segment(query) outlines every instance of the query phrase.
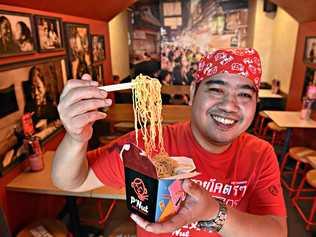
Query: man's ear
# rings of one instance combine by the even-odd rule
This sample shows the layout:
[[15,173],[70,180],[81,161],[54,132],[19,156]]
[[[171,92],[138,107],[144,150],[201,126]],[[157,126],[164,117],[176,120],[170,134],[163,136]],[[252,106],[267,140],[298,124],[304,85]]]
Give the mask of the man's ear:
[[189,105],[192,106],[194,96],[196,92],[197,86],[196,87],[196,83],[194,80],[191,84],[190,89],[190,96]]

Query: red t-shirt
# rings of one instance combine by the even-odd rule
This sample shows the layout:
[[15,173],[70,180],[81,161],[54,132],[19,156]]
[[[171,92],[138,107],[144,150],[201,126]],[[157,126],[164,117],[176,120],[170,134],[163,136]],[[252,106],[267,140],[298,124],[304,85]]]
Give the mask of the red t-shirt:
[[[220,154],[214,154],[207,151],[200,146],[194,138],[189,122],[165,126],[163,132],[165,148],[170,156],[184,156],[192,158],[200,175],[191,179],[203,187],[214,197],[222,199],[226,204],[244,212],[260,215],[269,215],[286,216],[286,211],[280,181],[280,175],[276,156],[272,147],[269,143],[249,134],[244,133],[239,136],[226,151]],[[124,186],[124,171],[122,162],[119,155],[122,145],[126,143],[135,143],[135,134],[131,133],[124,136],[105,147],[89,152],[88,157],[96,160],[91,167],[96,175],[104,184],[119,187]],[[195,222],[167,235],[158,235],[161,236],[220,236],[219,234],[200,231],[195,228]],[[149,233],[138,227],[137,230],[137,236],[158,236]]]

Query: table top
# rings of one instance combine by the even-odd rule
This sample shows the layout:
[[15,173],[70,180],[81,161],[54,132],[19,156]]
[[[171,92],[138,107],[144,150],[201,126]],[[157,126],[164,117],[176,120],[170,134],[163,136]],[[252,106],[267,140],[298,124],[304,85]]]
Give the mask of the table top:
[[278,126],[286,128],[316,128],[316,121],[312,120],[313,119],[305,120],[300,119],[300,111],[269,111],[265,110],[264,113],[266,113]]
[[95,190],[84,192],[70,192],[61,190],[55,187],[51,179],[51,170],[54,153],[53,151],[48,151],[44,153],[44,170],[37,172],[24,172],[19,175],[9,183],[8,183],[6,187],[8,190],[15,191],[23,192],[44,194],[57,195],[67,196],[88,197],[102,198],[115,199],[125,199],[125,189],[118,190],[110,187],[103,187]]
[[260,89],[259,92],[259,98],[283,98],[283,96],[279,94],[273,94],[271,89]]
[[316,156],[306,156],[306,159],[313,168],[316,169]]

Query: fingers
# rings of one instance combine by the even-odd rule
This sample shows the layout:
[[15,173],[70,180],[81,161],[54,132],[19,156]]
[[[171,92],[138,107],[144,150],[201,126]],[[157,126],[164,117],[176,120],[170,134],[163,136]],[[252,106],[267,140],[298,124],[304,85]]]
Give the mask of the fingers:
[[106,91],[99,90],[97,87],[93,86],[89,86],[87,87],[76,87],[68,90],[67,94],[65,94],[61,102],[61,105],[64,107],[68,107],[73,104],[82,100],[95,99],[106,99],[108,94],[107,93]]
[[[84,80],[72,79],[67,82],[64,88],[62,94],[61,92],[60,100],[62,100],[66,94],[67,95],[69,92],[69,91],[75,88],[86,87],[96,87],[98,86],[98,82],[90,80]],[[87,75],[86,73],[85,75]]]
[[145,230],[146,230],[146,228],[149,224],[150,226],[150,222],[147,221],[135,214],[131,214],[131,216],[130,216],[133,221],[135,221],[136,224]]
[[135,214],[131,214],[131,218],[135,221],[135,223],[145,230],[149,232],[156,233],[156,234],[161,233],[169,233],[174,231],[178,229],[186,224],[186,217],[180,214],[174,216],[169,220],[165,222],[157,223],[151,223],[147,221]]
[[77,116],[71,119],[71,123],[74,130],[79,130],[83,128],[87,124],[95,122],[96,120],[103,119],[106,117],[106,114],[98,111],[91,111]]
[[198,200],[200,196],[202,191],[201,192],[201,187],[195,183],[188,179],[187,179],[183,181],[182,187],[185,192],[191,196],[196,200]]

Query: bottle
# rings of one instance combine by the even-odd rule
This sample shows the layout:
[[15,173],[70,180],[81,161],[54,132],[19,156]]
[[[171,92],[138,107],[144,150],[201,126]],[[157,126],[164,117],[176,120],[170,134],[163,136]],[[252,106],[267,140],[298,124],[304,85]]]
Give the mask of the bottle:
[[43,169],[44,168],[43,155],[40,143],[39,138],[35,136],[32,136],[27,139],[28,140],[29,150],[29,154],[28,158],[31,170],[34,171],[39,171]]

